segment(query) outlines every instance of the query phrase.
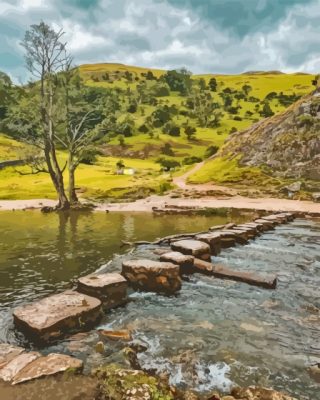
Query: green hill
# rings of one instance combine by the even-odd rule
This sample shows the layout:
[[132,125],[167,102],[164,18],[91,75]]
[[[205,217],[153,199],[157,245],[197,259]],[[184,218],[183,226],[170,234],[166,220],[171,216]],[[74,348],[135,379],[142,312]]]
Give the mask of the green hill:
[[[112,112],[115,128],[102,137],[97,146],[99,153],[94,165],[81,164],[76,174],[77,184],[84,197],[101,198],[141,197],[154,192],[161,192],[169,187],[170,175],[162,171],[158,159],[176,163],[176,174],[183,173],[193,163],[208,157],[221,148],[232,132],[245,130],[268,115],[280,113],[302,96],[312,90],[312,76],[305,74],[281,74],[277,71],[260,73],[254,72],[237,75],[189,75],[186,71],[171,74],[163,70],[128,66],[121,64],[88,64],[79,67],[80,74],[87,86],[106,96],[106,107],[116,106]],[[55,196],[47,174],[27,175],[19,175],[13,167],[0,170],[0,188],[1,198],[38,198]],[[0,156],[2,160],[8,159],[23,158],[24,145],[5,136],[0,136]],[[126,167],[135,169],[135,176],[115,175],[116,163],[121,158]],[[204,169],[191,179],[197,183],[217,178],[216,174]],[[224,163],[217,167],[218,171],[227,168]],[[61,150],[60,155],[61,160],[65,159],[65,154]],[[18,167],[25,172],[27,167]],[[185,132],[189,129],[189,137]]]

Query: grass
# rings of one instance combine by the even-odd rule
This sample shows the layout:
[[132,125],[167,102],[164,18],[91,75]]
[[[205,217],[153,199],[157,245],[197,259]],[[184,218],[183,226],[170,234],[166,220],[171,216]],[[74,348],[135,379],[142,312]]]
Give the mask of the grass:
[[[159,192],[171,178],[167,175],[161,174],[159,164],[155,163],[159,156],[163,156],[161,149],[166,142],[170,143],[174,152],[174,158],[181,163],[185,157],[194,156],[203,158],[208,147],[214,145],[221,148],[233,127],[239,130],[245,129],[261,118],[254,108],[255,104],[241,100],[237,103],[241,106],[239,114],[241,121],[234,120],[232,116],[225,112],[218,128],[203,128],[197,127],[196,140],[188,141],[182,128],[180,137],[173,137],[162,133],[161,128],[152,129],[153,138],[137,130],[144,122],[145,118],[155,110],[155,106],[139,105],[137,112],[131,115],[135,122],[135,131],[132,137],[125,138],[125,144],[135,158],[121,157],[100,157],[95,165],[80,165],[76,173],[76,184],[83,190],[83,196],[97,199],[126,197],[132,195],[139,196],[151,191]],[[219,92],[227,87],[240,90],[245,83],[253,87],[250,95],[263,100],[266,95],[273,91],[286,94],[306,94],[312,90],[312,75],[297,74],[253,73],[238,75],[193,75],[193,79],[203,78],[207,83],[213,76],[217,79]],[[87,85],[108,88],[125,88],[129,87],[133,90],[149,70],[158,78],[166,72],[162,70],[128,66],[121,64],[91,64],[80,66],[80,72]],[[257,168],[240,168],[236,159],[230,160],[221,158],[208,161],[203,168],[189,178],[190,182],[200,183],[213,181],[229,185],[242,183],[259,184],[263,181],[277,184],[278,182]],[[49,176],[45,174],[20,176],[12,167],[0,171],[0,199],[56,198]],[[0,161],[22,158],[26,148],[24,145],[0,133]],[[159,103],[171,105],[175,104],[181,110],[186,99],[175,92],[169,96],[158,98]],[[115,175],[116,162],[122,158],[126,166],[136,169],[136,176]],[[140,153],[150,144],[154,147],[147,159],[141,159]],[[283,111],[284,107],[275,99],[270,105],[275,113]],[[187,117],[179,115],[174,117],[174,122],[180,126],[187,121]],[[119,139],[115,137],[109,142],[101,146],[119,147]],[[126,70],[132,74],[133,82],[125,78]],[[191,167],[182,167],[180,171],[173,174],[183,173]],[[212,93],[215,101],[222,101],[216,93]],[[107,72],[112,83],[106,81],[103,77]],[[196,126],[196,120],[189,118],[189,124]],[[246,111],[250,111],[254,114],[249,118],[245,115]],[[26,172],[28,167],[19,167],[20,171]],[[62,152],[59,158],[66,158]]]
[[269,185],[276,186],[281,185],[281,180],[273,178],[267,172],[263,172],[259,167],[239,167],[237,158],[229,159],[226,157],[218,157],[205,163],[203,167],[194,174],[189,177],[188,181],[191,183],[206,183],[212,181],[223,184],[236,186],[240,184],[242,186],[246,185],[263,186],[265,187]]

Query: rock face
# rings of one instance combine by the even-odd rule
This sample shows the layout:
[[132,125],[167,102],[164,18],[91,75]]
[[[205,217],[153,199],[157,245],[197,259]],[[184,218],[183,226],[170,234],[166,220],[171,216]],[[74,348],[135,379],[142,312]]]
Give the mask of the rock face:
[[180,275],[192,273],[193,269],[194,261],[194,257],[190,255],[185,255],[179,252],[170,251],[160,256],[160,261],[166,262],[170,262],[174,264],[176,264],[180,266]]
[[83,362],[81,360],[65,355],[52,353],[44,357],[37,358],[22,369],[14,378],[12,382],[13,384],[17,384],[35,379],[46,376],[54,375],[70,370],[74,371],[81,370],[83,366]]
[[99,319],[101,312],[101,300],[73,291],[67,291],[62,293],[47,297],[39,301],[16,308],[13,313],[15,325],[25,333],[26,335],[38,340],[47,341],[61,337],[68,333],[84,329],[90,327]]
[[206,243],[202,242],[198,240],[180,240],[171,244],[171,246],[172,250],[180,252],[183,254],[190,255],[205,260],[210,260],[210,246]]
[[320,123],[320,116],[319,109],[320,103],[319,88],[315,92],[299,100],[282,113],[273,116],[273,117],[265,119],[245,130],[231,135],[220,152],[221,157],[233,158],[238,157],[240,165],[251,166],[265,166],[269,167],[268,174],[287,178],[314,180],[316,185],[319,187],[320,177],[320,139],[319,135]]
[[117,273],[105,273],[107,274],[91,275],[85,276],[78,279],[77,291],[100,299],[103,305],[104,309],[110,309],[124,304],[127,300],[127,281],[121,274]]
[[212,272],[212,275],[218,278],[232,280],[246,283],[252,285],[261,287],[269,289],[275,289],[277,284],[277,277],[273,276],[269,278],[263,278],[258,276],[253,273],[244,271],[236,271],[228,268],[221,265],[214,265]]
[[122,265],[122,274],[133,288],[144,291],[149,291],[168,294],[173,294],[181,289],[180,266],[167,262],[160,262],[144,259],[140,260],[132,260],[124,261]]

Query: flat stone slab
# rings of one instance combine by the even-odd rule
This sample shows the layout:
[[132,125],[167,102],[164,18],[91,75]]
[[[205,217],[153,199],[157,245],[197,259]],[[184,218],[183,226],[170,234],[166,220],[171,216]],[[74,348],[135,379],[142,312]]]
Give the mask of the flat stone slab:
[[25,367],[33,361],[42,356],[41,355],[41,354],[37,352],[28,352],[30,353],[23,352],[13,359],[7,364],[2,368],[0,370],[0,379],[9,382],[13,380],[18,373],[23,370],[24,366]]
[[198,258],[205,260],[209,260],[210,258],[210,251],[211,253],[210,247],[207,243],[197,240],[180,240],[171,244],[171,246],[172,250],[180,252],[187,255],[191,255]]
[[65,334],[81,330],[91,326],[97,321],[100,316],[101,308],[101,301],[96,298],[88,296],[84,294],[69,290],[62,293],[47,297],[33,303],[16,308],[13,313],[15,325],[20,329],[28,336],[44,341],[49,341],[64,336]]
[[230,230],[223,231],[225,232],[229,232],[234,234],[234,236],[235,242],[236,242],[242,245],[247,244],[250,237],[250,236],[246,230],[236,229],[231,229],[233,230],[228,231]]
[[12,360],[20,354],[24,352],[24,348],[10,344],[2,343],[0,345],[0,370],[4,367]]
[[202,234],[196,235],[195,239],[206,243],[209,244],[210,248],[211,255],[215,256],[219,254],[221,250],[221,237],[219,233],[217,232],[210,232]]
[[46,356],[38,358],[33,361],[23,368],[13,379],[12,384],[16,384],[32,380],[43,377],[54,375],[70,370],[75,371],[83,369],[83,362],[76,358],[66,355],[53,353]]
[[170,294],[177,292],[181,287],[180,266],[169,262],[162,262],[145,259],[138,260],[127,260],[122,263],[122,274],[128,281],[132,287],[139,290]]
[[78,292],[86,294],[90,296],[96,297],[102,301],[104,309],[109,309],[125,304],[127,301],[127,288],[128,286],[127,281],[121,274],[117,273],[106,273],[104,274],[93,274],[82,277],[78,279],[77,290]]
[[212,275],[216,277],[216,278],[225,279],[242,282],[252,285],[261,287],[269,289],[275,289],[277,285],[277,278],[278,277],[274,276],[267,278],[260,277],[253,273],[245,271],[236,271],[224,266],[220,265],[214,265],[213,268]]
[[268,220],[260,218],[253,221],[256,223],[263,224],[263,225],[265,228],[265,230],[274,229],[274,226],[278,224],[277,223],[273,221]]
[[199,259],[195,258],[194,262],[193,271],[193,272],[208,275],[212,275],[213,269],[213,264],[209,262]]

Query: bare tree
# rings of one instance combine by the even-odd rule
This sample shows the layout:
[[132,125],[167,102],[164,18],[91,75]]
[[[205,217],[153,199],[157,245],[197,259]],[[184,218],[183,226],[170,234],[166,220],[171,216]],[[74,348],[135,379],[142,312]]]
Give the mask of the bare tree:
[[39,103],[41,134],[34,141],[43,151],[47,172],[49,173],[59,199],[57,209],[68,209],[70,204],[65,192],[63,176],[63,171],[65,167],[61,167],[58,161],[56,149],[58,138],[56,130],[56,123],[59,112],[57,108],[57,93],[58,79],[57,74],[65,69],[71,62],[71,58],[66,51],[66,43],[62,39],[64,32],[60,30],[56,32],[42,21],[39,25],[32,25],[25,35],[22,45],[25,49],[26,53],[25,57],[28,70],[37,81],[35,87],[39,97]]

